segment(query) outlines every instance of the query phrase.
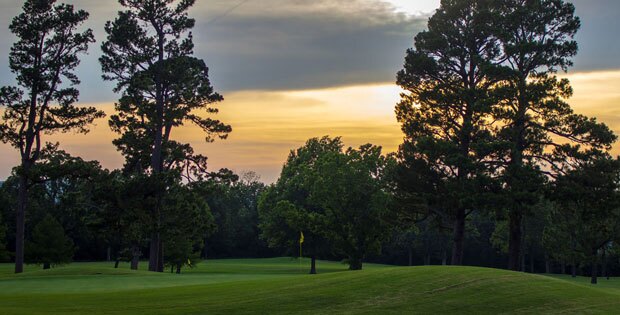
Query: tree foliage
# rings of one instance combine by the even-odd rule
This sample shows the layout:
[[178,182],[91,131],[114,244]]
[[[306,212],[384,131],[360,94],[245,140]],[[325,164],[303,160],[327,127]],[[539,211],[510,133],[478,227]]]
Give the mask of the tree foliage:
[[342,141],[338,138],[323,137],[308,140],[304,146],[291,152],[282,172],[280,179],[262,195],[259,205],[262,235],[271,246],[279,246],[287,248],[294,253],[298,250],[300,234],[304,234],[304,247],[307,255],[313,257],[331,252],[346,255],[351,269],[361,269],[363,261],[369,253],[379,252],[381,241],[387,234],[386,216],[390,201],[385,178],[386,172],[394,165],[392,156],[382,156],[380,148],[370,145],[361,146],[359,150],[350,148],[344,152]]
[[[195,25],[194,19],[188,17],[187,12],[195,0],[158,0],[152,1],[118,0],[126,10],[119,12],[116,19],[106,23],[107,40],[101,46],[103,55],[100,60],[105,80],[117,81],[115,92],[122,92],[122,97],[115,106],[117,113],[110,118],[109,125],[121,136],[113,142],[126,158],[126,171],[158,174],[172,170],[183,170],[188,177],[206,172],[206,156],[196,155],[190,145],[176,142],[170,138],[172,130],[189,122],[193,123],[205,132],[207,142],[217,137],[224,139],[231,130],[230,126],[207,116],[218,113],[214,104],[224,99],[212,88],[208,75],[208,69],[203,61],[192,56],[194,47],[190,31]],[[159,208],[163,201],[159,200],[152,211],[151,244],[149,255],[149,271],[163,271],[163,260],[161,238],[163,217]],[[166,189],[157,193],[160,199],[165,197]]]
[[[481,0],[442,1],[442,5],[428,21],[428,30],[419,33],[415,39],[415,48],[407,51],[404,69],[399,72],[397,82],[406,92],[395,110],[405,136],[405,142],[400,148],[402,171],[398,181],[401,201],[406,202],[412,198],[426,200],[429,207],[406,207],[408,211],[418,211],[422,216],[437,215],[448,225],[453,226],[453,241],[452,264],[462,264],[466,217],[478,208],[475,197],[483,184],[480,179],[491,166],[485,163],[492,153],[491,147],[494,140],[491,136],[493,126],[488,118],[491,112],[494,98],[492,88],[497,81],[492,69],[498,63],[499,49],[496,37],[491,33],[493,18],[489,9],[491,1]],[[411,182],[411,176],[423,181]],[[424,191],[427,187],[435,187],[430,191]]]
[[0,126],[0,140],[11,145],[19,150],[21,159],[19,201],[17,206],[16,245],[16,273],[23,272],[25,216],[30,170],[39,158],[44,144],[42,137],[53,133],[73,131],[84,133],[88,132],[88,125],[105,114],[93,107],[75,106],[80,92],[74,87],[80,82],[74,71],[80,62],[79,56],[87,51],[89,44],[95,41],[91,30],[77,31],[88,18],[88,13],[82,10],[74,10],[74,6],[64,4],[56,5],[54,0],[26,0],[22,8],[23,12],[14,18],[8,29],[19,39],[14,43],[9,56],[9,67],[16,76],[18,87],[8,86],[0,88],[0,106],[5,108]]
[[32,236],[31,241],[27,243],[27,262],[30,263],[42,265],[44,269],[48,269],[53,266],[62,265],[70,262],[74,252],[74,245],[72,240],[66,236],[62,225],[52,216],[48,214],[35,226],[32,232]]

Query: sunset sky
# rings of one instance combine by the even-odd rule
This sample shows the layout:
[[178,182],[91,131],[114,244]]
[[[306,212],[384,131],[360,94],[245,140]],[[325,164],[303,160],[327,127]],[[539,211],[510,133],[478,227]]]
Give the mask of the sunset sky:
[[[196,56],[204,59],[211,69],[211,78],[215,87],[225,98],[220,107],[218,118],[232,125],[233,131],[228,140],[206,144],[202,133],[191,127],[175,130],[174,139],[192,143],[196,151],[209,156],[211,170],[227,167],[239,172],[256,171],[266,183],[275,180],[290,150],[303,144],[307,138],[326,135],[341,136],[347,145],[356,146],[368,142],[381,145],[388,151],[395,151],[402,138],[394,113],[394,107],[399,98],[399,90],[394,84],[396,73],[402,66],[406,49],[412,46],[415,34],[424,28],[429,15],[439,4],[439,0],[199,0],[189,13],[197,22],[194,34]],[[597,117],[620,134],[620,18],[620,0],[574,0],[583,26],[577,37],[581,51],[575,59],[575,66],[566,76],[571,80],[575,93],[570,102],[577,112]],[[117,96],[112,91],[112,83],[102,81],[98,59],[100,52],[99,45],[105,38],[103,27],[105,21],[113,19],[120,8],[116,0],[65,0],[92,13],[87,26],[93,29],[98,41],[84,58],[78,74],[82,82],[80,103],[94,105],[111,114]],[[123,159],[110,142],[114,138],[105,119],[98,121],[87,136],[70,134],[47,137],[46,141],[60,141],[63,149],[87,159],[98,159],[106,169],[121,167]],[[7,29],[11,19],[20,12],[21,0],[0,0],[0,86],[14,84],[13,76],[8,69],[8,52],[15,39]],[[8,145],[0,144],[0,181],[10,175],[11,168],[18,163],[18,152]]]

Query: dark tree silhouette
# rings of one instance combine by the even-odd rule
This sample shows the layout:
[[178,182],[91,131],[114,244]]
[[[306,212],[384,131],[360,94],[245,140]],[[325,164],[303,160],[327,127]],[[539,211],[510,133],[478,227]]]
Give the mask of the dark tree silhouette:
[[103,117],[103,113],[92,107],[78,107],[73,104],[78,100],[79,92],[74,86],[80,83],[73,70],[81,63],[78,56],[86,52],[90,43],[95,42],[91,29],[81,32],[77,30],[88,17],[88,13],[81,10],[75,11],[73,6],[64,4],[55,5],[56,0],[27,0],[23,6],[23,12],[13,19],[9,29],[17,36],[18,40],[13,46],[9,57],[11,71],[15,74],[19,87],[1,87],[0,92],[0,106],[6,107],[0,125],[0,139],[5,143],[9,143],[20,151],[21,160],[18,172],[19,180],[18,202],[16,216],[15,273],[23,273],[25,222],[25,212],[27,207],[30,171],[40,157],[44,135],[60,132],[76,131],[82,133],[88,132],[87,126],[97,118]]
[[[172,166],[192,161],[201,168],[207,163],[204,156],[194,156],[191,147],[172,141],[170,137],[173,128],[190,121],[206,132],[208,142],[217,137],[224,139],[230,131],[231,127],[211,118],[205,118],[203,114],[214,114],[219,111],[212,105],[222,100],[221,96],[213,91],[208,76],[208,69],[203,61],[192,57],[193,45],[190,30],[196,22],[188,17],[187,10],[194,4],[195,0],[158,0],[154,1],[118,0],[128,10],[120,12],[115,20],[106,24],[107,41],[102,44],[103,55],[100,59],[105,79],[117,81],[116,92],[124,92],[116,107],[118,114],[111,117],[110,124],[113,130],[121,134],[114,144],[126,155],[130,168],[146,172],[145,166],[154,175],[160,174]],[[160,231],[162,219],[159,204],[152,210],[155,224],[151,229],[149,261],[149,271],[163,271],[163,258]],[[175,153],[186,153],[179,156],[171,156]]]
[[[414,200],[417,205],[422,198],[431,206],[422,209],[423,216],[434,215],[453,227],[453,244],[451,264],[462,265],[466,217],[476,209],[476,196],[481,185],[480,180],[488,166],[484,162],[492,151],[488,149],[491,143],[491,123],[488,119],[493,103],[491,91],[496,79],[488,72],[498,61],[499,54],[498,43],[491,32],[492,16],[488,9],[491,1],[481,0],[443,0],[440,7],[428,21],[428,30],[419,33],[415,39],[415,48],[408,50],[404,69],[398,73],[397,83],[406,91],[396,109],[397,116],[405,136],[405,143],[400,147],[401,169],[398,182],[402,195],[410,195],[402,199]],[[408,212],[421,207],[406,206]],[[431,191],[423,191],[429,187],[436,187]]]
[[575,114],[566,100],[573,94],[568,79],[558,79],[555,73],[559,70],[566,71],[572,64],[571,59],[577,52],[577,43],[573,39],[580,26],[580,21],[574,14],[574,6],[561,0],[504,0],[492,2],[496,15],[494,31],[501,42],[503,66],[502,72],[504,80],[499,88],[502,98],[493,115],[503,126],[498,135],[505,144],[505,153],[500,155],[506,164],[503,177],[506,188],[505,200],[509,221],[509,269],[518,270],[522,244],[522,220],[527,211],[539,201],[540,177],[544,174],[553,175],[574,164],[575,159],[585,159],[591,152],[608,150],[617,137],[603,124],[598,123],[595,119]]
[[74,251],[74,245],[72,240],[66,236],[62,225],[52,216],[48,214],[35,226],[32,232],[32,240],[27,243],[28,254],[26,256],[29,263],[38,264],[43,265],[43,269],[50,269],[52,266],[65,264],[71,261]]

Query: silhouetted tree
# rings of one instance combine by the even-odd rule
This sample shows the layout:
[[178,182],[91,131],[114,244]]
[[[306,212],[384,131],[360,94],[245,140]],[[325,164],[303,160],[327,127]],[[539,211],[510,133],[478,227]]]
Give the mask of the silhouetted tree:
[[339,154],[343,148],[340,138],[323,137],[308,140],[305,145],[291,152],[277,182],[266,190],[260,197],[259,206],[261,237],[265,239],[270,247],[287,249],[290,254],[299,255],[299,244],[300,234],[304,233],[303,254],[311,257],[311,265],[310,274],[316,274],[316,257],[330,252],[332,248],[327,235],[332,232],[328,226],[325,210],[322,206],[310,200],[318,165],[318,160],[330,153]]
[[522,238],[521,234],[523,217],[538,200],[535,178],[548,170],[551,174],[564,167],[565,162],[582,156],[586,150],[607,150],[615,139],[613,133],[604,125],[591,118],[575,114],[565,100],[573,94],[568,79],[558,79],[555,73],[559,70],[566,70],[572,65],[571,58],[577,54],[577,42],[573,39],[580,26],[580,21],[574,14],[574,5],[560,0],[501,0],[493,3],[496,16],[495,32],[501,43],[504,79],[501,88],[502,100],[494,113],[494,118],[501,122],[503,126],[498,136],[506,142],[504,180],[506,187],[506,205],[509,215],[509,269],[518,270]]
[[35,226],[32,232],[32,237],[31,241],[27,242],[27,247],[28,251],[27,258],[28,263],[38,264],[43,265],[43,269],[48,269],[52,266],[65,264],[71,261],[74,251],[74,245],[72,240],[66,236],[62,225],[52,216],[48,214]]
[[583,263],[591,265],[591,284],[597,284],[598,268],[600,262],[601,252],[611,242],[615,239],[620,231],[620,160],[607,157],[601,157],[587,161],[579,167],[568,172],[554,183],[553,196],[558,206],[553,216],[553,221],[555,226],[556,237],[575,241],[573,250],[582,255],[584,259]]
[[403,70],[398,73],[397,83],[406,91],[396,109],[397,118],[405,135],[405,142],[400,148],[401,169],[398,183],[402,199],[426,199],[427,207],[415,207],[405,206],[406,211],[430,212],[453,226],[452,264],[462,265],[466,219],[477,207],[476,198],[483,186],[480,181],[489,165],[484,163],[488,156],[493,153],[491,132],[492,121],[488,119],[494,104],[491,90],[497,79],[489,72],[498,61],[499,53],[498,44],[492,30],[492,16],[488,8],[492,1],[480,0],[443,0],[439,8],[429,20],[427,30],[419,33],[415,39],[415,48],[408,50]]
[[0,214],[0,262],[4,262],[8,261],[10,257],[10,253],[7,249],[6,238],[7,227],[6,226],[2,220],[2,216]]
[[380,147],[369,144],[362,146],[358,149],[349,148],[344,152],[328,152],[318,157],[314,171],[309,176],[309,202],[324,210],[324,221],[327,227],[323,233],[337,251],[347,255],[350,270],[361,270],[363,262],[369,254],[378,254],[381,250],[381,242],[389,236],[391,226],[388,223],[391,216],[392,202],[387,180],[396,165],[396,161],[392,155],[382,155]]
[[20,151],[19,192],[16,221],[15,273],[23,272],[25,218],[30,171],[39,158],[43,142],[43,135],[61,132],[76,131],[82,133],[88,132],[87,126],[95,119],[103,117],[103,113],[92,107],[78,107],[73,104],[78,100],[79,92],[74,88],[79,82],[74,70],[80,62],[78,56],[86,52],[90,43],[95,42],[91,29],[81,32],[76,30],[88,17],[88,13],[81,10],[75,11],[72,5],[61,4],[55,5],[56,0],[27,0],[23,6],[23,12],[14,18],[9,28],[19,40],[14,44],[9,56],[11,72],[15,73],[19,87],[1,87],[0,92],[0,106],[4,106],[3,121],[0,125],[0,139],[5,143],[9,143]]
[[[111,117],[110,124],[113,130],[122,136],[113,143],[124,153],[132,170],[145,171],[147,161],[151,173],[156,175],[166,171],[167,153],[182,151],[189,152],[191,147],[171,141],[170,135],[173,128],[191,121],[207,134],[207,141],[212,141],[214,137],[225,138],[231,130],[230,126],[195,112],[199,110],[207,114],[214,114],[219,111],[212,105],[222,100],[221,96],[213,91],[208,76],[208,69],[203,61],[192,57],[193,49],[192,35],[187,33],[195,24],[195,20],[188,17],[187,10],[194,4],[195,0],[158,0],[152,1],[118,0],[128,10],[120,12],[115,20],[106,24],[107,41],[102,44],[103,55],[100,59],[105,79],[117,81],[116,91],[124,94],[116,106],[118,114]],[[155,218],[150,237],[149,271],[163,271],[163,260],[161,248],[161,214],[158,203],[152,211]],[[205,158],[201,156],[185,156],[185,161],[199,160],[203,162]]]

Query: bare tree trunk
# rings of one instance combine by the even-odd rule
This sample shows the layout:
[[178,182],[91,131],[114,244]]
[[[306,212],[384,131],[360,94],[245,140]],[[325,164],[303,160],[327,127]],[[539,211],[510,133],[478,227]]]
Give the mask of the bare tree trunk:
[[602,272],[601,276],[607,278],[605,279],[609,280],[609,276],[608,272],[607,263],[606,250],[603,250],[602,255]]
[[576,263],[574,260],[571,266],[571,274],[572,278],[576,278],[577,276],[577,272],[576,268],[577,269]]
[[163,272],[164,270],[164,254],[163,241],[161,241],[161,238],[160,238],[158,258],[158,264],[157,271],[159,272]]
[[139,247],[135,244],[133,244],[131,250],[132,256],[130,268],[132,269],[130,270],[138,270],[139,265],[140,251]]
[[413,251],[410,246],[408,249],[408,266],[412,266],[413,264]]
[[453,244],[451,262],[452,265],[462,265],[463,263],[464,244],[465,222],[466,218],[465,209],[458,209],[457,212],[454,224],[453,233]]
[[106,261],[109,261],[107,262],[111,261],[111,252],[112,250],[110,246],[108,246],[107,249],[106,257]]
[[22,273],[24,264],[24,252],[25,230],[25,212],[27,205],[27,186],[29,166],[22,162],[22,173],[19,177],[18,206],[17,204],[16,216],[15,255],[15,273]]
[[149,252],[149,263],[148,270],[151,271],[157,271],[157,269],[159,265],[159,243],[160,245],[159,238],[159,233],[155,232],[154,231],[151,235],[150,245]]
[[509,217],[509,258],[508,267],[510,270],[517,271],[519,270],[519,261],[522,256],[521,250],[522,234],[522,215],[520,210],[515,209],[511,209]]
[[565,261],[562,261],[561,264],[561,274],[564,275],[566,274],[566,265]]
[[593,261],[591,267],[591,284],[596,284],[598,283],[597,279],[598,275],[598,263],[595,261]]
[[447,254],[445,249],[442,249],[442,266],[446,266],[447,264]]
[[317,274],[316,267],[316,257],[317,256],[313,255],[311,257],[311,265],[310,274]]
[[43,269],[46,270],[50,269],[51,268],[51,264],[49,262],[45,262],[43,265]]
[[530,273],[534,273],[535,269],[534,262],[534,257],[533,253],[530,253]]
[[349,257],[349,270],[362,270],[362,255],[356,254],[354,255]]

